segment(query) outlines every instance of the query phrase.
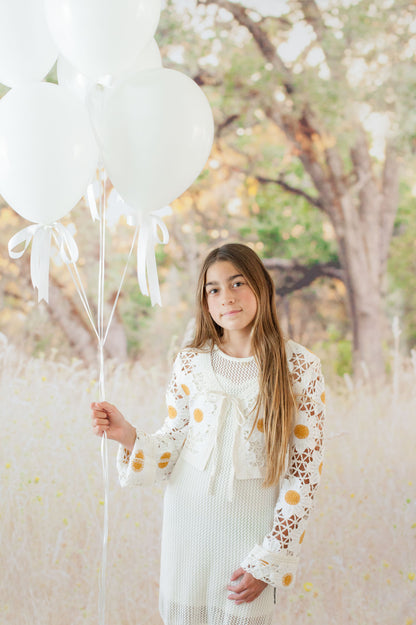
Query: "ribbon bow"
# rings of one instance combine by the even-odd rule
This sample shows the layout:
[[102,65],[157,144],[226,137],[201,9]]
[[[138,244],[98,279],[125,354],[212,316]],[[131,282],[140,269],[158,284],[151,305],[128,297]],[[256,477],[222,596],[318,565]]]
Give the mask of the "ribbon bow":
[[221,401],[217,429],[217,438],[214,453],[209,484],[209,491],[212,492],[214,481],[218,472],[218,444],[224,426],[227,413],[227,408],[230,408],[232,420],[232,461],[228,476],[227,493],[227,499],[231,502],[233,498],[233,490],[235,473],[236,453],[236,437],[237,431],[244,423],[246,419],[241,406],[241,402],[238,397],[222,392],[213,392],[218,395]]
[[[17,233],[9,240],[8,247],[10,258],[17,259],[22,257],[32,241],[30,264],[31,278],[33,287],[38,289],[38,302],[44,300],[48,303],[49,285],[49,265],[51,254],[51,245],[53,240],[58,249],[58,253],[62,260],[67,264],[76,262],[78,258],[78,249],[75,241],[69,229],[58,222],[49,225],[41,224],[33,224],[21,230]],[[23,243],[25,245],[21,251],[15,251],[15,248]]]
[[[142,212],[127,204],[114,187],[108,197],[108,206],[107,221],[114,225],[122,215],[126,216],[128,225],[140,225],[137,247],[137,273],[139,286],[143,295],[150,296],[152,307],[156,304],[161,305],[161,299],[155,252],[155,247],[158,243],[165,245],[169,242],[169,232],[162,218],[172,213],[171,207],[167,206],[147,213]],[[88,186],[87,196],[93,221],[99,217],[95,197],[95,183]]]
[[169,231],[161,218],[172,213],[170,206],[168,206],[140,216],[140,228],[137,247],[137,272],[140,289],[143,295],[150,295],[152,307],[157,304],[161,305],[161,297],[157,269],[155,250],[155,246],[159,243],[165,245],[169,242]]

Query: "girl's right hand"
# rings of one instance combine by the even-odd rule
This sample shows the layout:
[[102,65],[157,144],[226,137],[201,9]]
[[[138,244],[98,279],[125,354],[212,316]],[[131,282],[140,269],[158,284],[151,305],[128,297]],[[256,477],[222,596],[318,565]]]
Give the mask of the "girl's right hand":
[[136,430],[123,416],[116,406],[104,401],[91,403],[93,432],[98,436],[102,436],[105,430],[108,439],[117,441],[131,451],[134,446],[136,438]]

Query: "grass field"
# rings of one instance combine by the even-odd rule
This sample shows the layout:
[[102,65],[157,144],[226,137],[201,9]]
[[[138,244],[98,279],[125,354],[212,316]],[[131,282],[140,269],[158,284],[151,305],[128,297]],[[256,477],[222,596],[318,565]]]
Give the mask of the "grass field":
[[[77,625],[98,623],[98,583],[102,541],[103,497],[99,440],[90,432],[89,403],[97,398],[98,391],[95,371],[85,369],[79,361],[65,364],[51,361],[25,359],[5,343],[0,348],[0,414],[1,420],[0,455],[0,563],[0,625]],[[328,402],[326,460],[316,506],[306,534],[296,584],[289,593],[280,597],[276,611],[275,625],[416,625],[416,373],[410,365],[401,369],[394,385],[387,382],[377,394],[364,386],[353,388],[340,378],[327,392]],[[116,445],[110,442],[110,537],[108,555],[107,612],[109,625],[161,625],[157,607],[160,527],[162,508],[162,489],[123,490],[118,487],[114,462]],[[107,364],[107,396],[144,429],[152,432],[164,417],[164,392],[169,364],[163,361],[160,369],[146,369],[145,362],[131,367]]]

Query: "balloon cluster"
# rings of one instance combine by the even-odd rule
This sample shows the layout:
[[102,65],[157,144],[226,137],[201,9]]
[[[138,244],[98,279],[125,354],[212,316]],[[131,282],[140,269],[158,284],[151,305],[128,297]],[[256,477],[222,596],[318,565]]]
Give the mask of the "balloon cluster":
[[[65,243],[65,257],[73,250],[71,261],[76,262],[77,251],[68,233],[62,235],[62,227],[56,228],[57,221],[67,214],[85,194],[100,162],[114,187],[131,211],[137,213],[144,229],[150,230],[160,210],[186,190],[200,173],[209,155],[213,138],[213,119],[208,101],[197,84],[181,72],[163,68],[159,49],[153,38],[160,18],[160,0],[4,0],[0,0],[0,82],[12,88],[0,101],[0,193],[11,207],[25,219],[38,224],[38,228],[29,227],[8,245],[12,254],[17,241],[27,244],[33,236],[32,249],[42,250],[42,245],[34,245],[36,236],[45,238],[45,229],[50,231],[46,239]],[[57,60],[58,85],[42,81]],[[37,283],[39,299],[47,299],[47,285],[41,278]]]

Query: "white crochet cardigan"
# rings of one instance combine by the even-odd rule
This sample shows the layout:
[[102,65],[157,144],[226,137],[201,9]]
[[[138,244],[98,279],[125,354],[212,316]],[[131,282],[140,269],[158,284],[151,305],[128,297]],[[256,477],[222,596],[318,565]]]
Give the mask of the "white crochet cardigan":
[[[210,352],[185,349],[176,357],[171,381],[166,394],[168,416],[160,429],[151,435],[139,431],[132,453],[120,446],[117,462],[121,486],[148,484],[168,478],[180,454],[197,469],[204,471],[211,455],[215,452],[216,436],[228,405],[232,408],[234,434],[233,441],[233,469],[229,478],[229,498],[231,498],[234,480],[264,477],[266,461],[262,418],[250,436],[259,384],[247,385],[246,392],[237,400],[224,393],[213,372]],[[277,587],[288,587],[293,585],[300,550],[322,469],[324,412],[324,385],[319,359],[304,347],[292,341],[287,341],[286,348],[288,364],[298,408],[287,457],[287,468],[281,482],[275,509],[273,526],[260,545],[255,545],[240,565],[255,577]]]

